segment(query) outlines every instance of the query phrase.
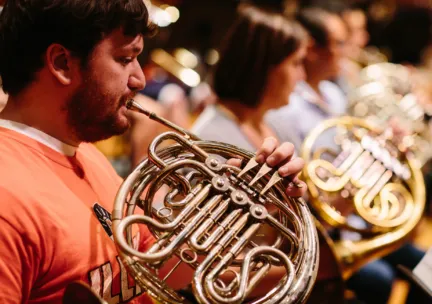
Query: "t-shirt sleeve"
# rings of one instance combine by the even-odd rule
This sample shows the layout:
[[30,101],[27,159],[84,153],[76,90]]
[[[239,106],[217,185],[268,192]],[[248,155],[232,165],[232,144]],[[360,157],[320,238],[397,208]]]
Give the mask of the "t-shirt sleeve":
[[[26,302],[30,295],[31,287],[36,279],[37,271],[40,260],[33,245],[26,236],[20,233],[18,229],[5,219],[0,216],[0,225],[1,229],[0,236],[0,303],[11,304]],[[2,199],[5,199],[2,192]]]

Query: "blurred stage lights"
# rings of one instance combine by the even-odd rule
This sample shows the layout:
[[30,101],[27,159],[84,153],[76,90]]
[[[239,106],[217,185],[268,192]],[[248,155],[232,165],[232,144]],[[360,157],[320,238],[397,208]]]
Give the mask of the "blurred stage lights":
[[188,68],[192,69],[196,68],[198,64],[198,60],[197,56],[188,50],[183,48],[179,48],[175,50],[173,54],[176,59],[183,65]]
[[167,5],[162,5],[158,7],[159,6],[152,5],[151,10],[151,16],[152,22],[159,26],[160,27],[166,27],[173,23],[177,22],[180,16],[180,12],[179,11],[176,7]]
[[197,72],[192,69],[185,66],[177,60],[177,58],[162,49],[156,49],[151,52],[150,57],[153,62],[174,76],[189,87],[196,87],[201,81],[201,77]]
[[218,51],[214,49],[210,49],[207,53],[205,57],[205,60],[207,64],[212,66],[216,64],[217,64],[218,60],[219,62],[220,56]]
[[179,79],[183,82],[190,87],[196,87],[201,81],[201,79],[198,73],[191,69],[184,69],[180,71],[179,75]]
[[170,15],[171,19],[171,23],[175,23],[179,18],[180,16],[180,12],[176,7],[172,6],[169,6],[164,10]]

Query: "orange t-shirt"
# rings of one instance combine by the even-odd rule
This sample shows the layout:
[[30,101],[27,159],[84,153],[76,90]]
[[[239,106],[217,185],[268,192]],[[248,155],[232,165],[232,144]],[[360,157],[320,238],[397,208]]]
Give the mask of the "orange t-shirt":
[[[79,280],[86,282],[102,297],[109,303],[152,303],[148,296],[133,281],[120,261],[109,229],[104,220],[112,210],[114,199],[121,180],[105,157],[92,144],[82,144],[78,147],[74,156],[67,156],[26,135],[0,126],[0,298],[0,304],[23,303],[61,303],[65,287],[71,282]],[[149,231],[141,231],[140,244],[145,246],[153,241]]]

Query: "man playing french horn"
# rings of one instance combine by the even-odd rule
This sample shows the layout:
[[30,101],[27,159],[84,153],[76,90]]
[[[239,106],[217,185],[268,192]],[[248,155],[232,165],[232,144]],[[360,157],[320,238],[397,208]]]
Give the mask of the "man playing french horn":
[[[109,213],[121,180],[101,153],[91,143],[122,133],[130,127],[125,104],[145,85],[145,79],[137,58],[144,48],[143,38],[153,32],[147,9],[142,0],[14,0],[6,3],[0,17],[0,72],[5,92],[9,94],[8,104],[0,116],[0,165],[2,172],[0,179],[0,196],[2,205],[0,243],[0,303],[61,303],[64,290],[69,283],[80,280],[90,285],[96,293],[110,303],[152,303],[127,274],[118,256],[112,237]],[[296,177],[303,167],[303,161],[298,158],[291,159],[294,149],[290,143],[279,144],[273,138],[267,138],[257,153],[256,161],[278,169],[280,176],[291,178],[303,187],[287,186],[287,196],[300,197],[306,192],[306,186]],[[138,246],[149,246],[153,239],[147,229],[134,236]],[[174,280],[178,288],[188,284],[184,276]]]

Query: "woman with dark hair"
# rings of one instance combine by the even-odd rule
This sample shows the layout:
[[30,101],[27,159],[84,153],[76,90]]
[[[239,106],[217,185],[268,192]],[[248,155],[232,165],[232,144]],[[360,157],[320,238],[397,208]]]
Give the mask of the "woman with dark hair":
[[296,145],[301,144],[293,137],[283,136],[266,124],[264,120],[264,115],[268,110],[278,108],[287,104],[289,95],[293,90],[296,82],[304,78],[303,61],[306,51],[307,34],[300,25],[279,14],[268,11],[249,5],[240,5],[238,12],[238,18],[232,27],[221,51],[220,59],[213,75],[213,88],[218,98],[216,104],[208,106],[198,118],[193,127],[192,131],[204,139],[220,141],[230,143],[252,151],[261,145],[263,139],[270,136],[282,141],[289,141]]

